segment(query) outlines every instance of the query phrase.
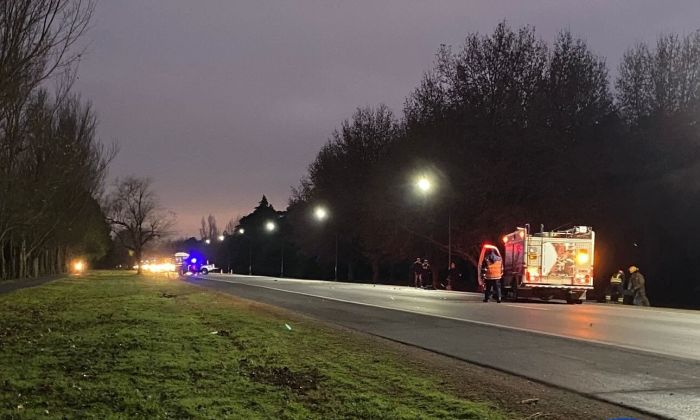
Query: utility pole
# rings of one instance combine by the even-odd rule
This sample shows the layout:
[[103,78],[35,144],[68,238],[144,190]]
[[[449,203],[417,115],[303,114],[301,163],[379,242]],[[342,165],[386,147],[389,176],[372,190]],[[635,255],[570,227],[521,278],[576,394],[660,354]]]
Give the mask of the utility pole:
[[252,275],[252,243],[249,237],[249,275]]
[[334,279],[337,283],[338,279],[338,234],[336,231],[335,238],[335,260],[334,275]]
[[452,251],[451,230],[451,210],[448,210],[448,269],[450,268],[452,261]]
[[282,240],[281,255],[281,262],[280,277],[284,277],[284,243]]

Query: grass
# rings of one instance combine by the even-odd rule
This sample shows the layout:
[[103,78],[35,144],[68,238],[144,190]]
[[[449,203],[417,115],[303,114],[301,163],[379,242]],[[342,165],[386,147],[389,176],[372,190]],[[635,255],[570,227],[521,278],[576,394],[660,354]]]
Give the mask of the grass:
[[439,378],[428,376],[403,362],[400,354],[368,337],[328,327],[311,320],[271,308],[191,286],[172,278],[149,276],[139,278],[128,273],[96,272],[79,277],[70,277],[43,286],[0,295],[0,418],[70,417],[115,418],[124,417],[163,418],[278,418],[285,419],[330,418],[469,418],[499,419],[507,416],[487,403],[464,400]]

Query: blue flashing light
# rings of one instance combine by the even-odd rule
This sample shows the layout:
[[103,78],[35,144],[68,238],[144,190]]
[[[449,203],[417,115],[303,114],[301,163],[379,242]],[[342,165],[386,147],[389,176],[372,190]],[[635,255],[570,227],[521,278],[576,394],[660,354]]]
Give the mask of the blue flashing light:
[[197,262],[197,258],[191,258],[191,263],[195,263]]

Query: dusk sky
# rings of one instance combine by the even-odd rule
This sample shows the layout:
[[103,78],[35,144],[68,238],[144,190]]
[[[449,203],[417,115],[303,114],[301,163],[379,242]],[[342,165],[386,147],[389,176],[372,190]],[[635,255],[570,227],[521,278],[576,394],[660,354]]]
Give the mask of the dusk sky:
[[700,28],[700,1],[580,1],[496,1],[267,1],[101,0],[87,37],[90,46],[80,65],[76,90],[93,102],[99,117],[99,136],[105,141],[117,141],[121,151],[111,166],[110,178],[127,175],[150,176],[164,206],[177,213],[179,234],[196,235],[201,216],[214,213],[221,227],[232,217],[249,213],[264,193],[277,209],[285,209],[291,186],[296,185],[331,132],[359,106],[386,103],[399,116],[404,99],[431,66],[434,54],[441,43],[460,46],[468,32],[491,33],[498,22],[505,19],[512,26],[533,25],[540,36],[550,42],[562,27],[585,39],[593,51],[606,58],[613,76],[623,51],[639,41],[654,42],[659,34],[671,31],[684,34]]

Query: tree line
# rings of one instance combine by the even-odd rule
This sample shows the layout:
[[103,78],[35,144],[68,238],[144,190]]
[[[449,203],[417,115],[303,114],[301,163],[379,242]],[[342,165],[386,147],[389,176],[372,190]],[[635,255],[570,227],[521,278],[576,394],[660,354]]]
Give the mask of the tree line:
[[[0,279],[32,277],[65,272],[67,262],[74,255],[96,258],[103,256],[109,244],[109,229],[98,201],[109,161],[114,155],[114,149],[103,146],[95,137],[96,117],[90,103],[70,90],[81,51],[77,43],[87,28],[95,6],[90,0],[16,0],[0,2]],[[57,86],[52,93],[48,88],[52,85]]]
[[[661,35],[655,45],[635,44],[624,54],[613,81],[605,58],[594,53],[583,40],[564,30],[549,44],[537,36],[533,27],[511,28],[503,21],[488,36],[472,32],[457,49],[443,44],[437,51],[435,63],[407,98],[400,118],[384,105],[360,108],[333,133],[293,192],[286,217],[293,232],[289,237],[307,255],[326,265],[333,257],[335,234],[340,238],[344,265],[352,278],[352,267],[365,267],[373,280],[406,277],[407,263],[417,256],[429,258],[436,266],[447,268],[448,225],[451,221],[452,250],[467,272],[474,266],[479,247],[527,223],[546,230],[580,224],[593,226],[597,230],[596,276],[599,281],[618,269],[634,264],[642,268],[649,280],[650,294],[659,302],[690,303],[692,293],[700,293],[692,268],[700,261],[692,243],[700,227],[695,217],[700,206],[698,183],[700,138],[697,123],[700,104],[700,31],[685,36]],[[309,216],[316,205],[328,206],[331,216],[323,228]],[[436,190],[430,195],[415,192],[415,178],[428,176]]]

